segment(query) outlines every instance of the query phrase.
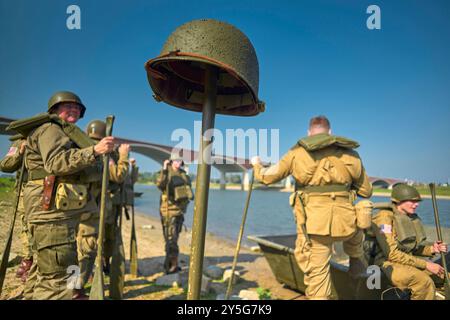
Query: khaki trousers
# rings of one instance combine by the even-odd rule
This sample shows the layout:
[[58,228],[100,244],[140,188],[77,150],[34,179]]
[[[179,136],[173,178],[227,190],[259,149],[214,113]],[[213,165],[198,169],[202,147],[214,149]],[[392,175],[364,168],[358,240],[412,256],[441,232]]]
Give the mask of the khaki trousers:
[[427,271],[423,271],[411,266],[385,261],[381,267],[383,271],[394,286],[400,289],[411,289],[411,300],[434,300],[436,291],[435,284]]
[[363,231],[358,229],[355,233],[346,237],[337,237],[314,235],[309,235],[312,244],[307,244],[306,239],[299,226],[298,228],[295,255],[296,260],[300,268],[304,273],[304,282],[307,287],[305,294],[309,299],[327,299],[331,298],[331,287],[330,260],[332,253],[332,246],[334,242],[343,242],[344,252],[351,257],[356,258],[363,256],[363,251],[362,244],[364,236]]

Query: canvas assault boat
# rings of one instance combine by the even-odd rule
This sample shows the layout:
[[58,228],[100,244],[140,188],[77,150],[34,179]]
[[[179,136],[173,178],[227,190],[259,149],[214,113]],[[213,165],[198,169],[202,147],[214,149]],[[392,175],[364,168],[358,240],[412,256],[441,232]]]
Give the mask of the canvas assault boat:
[[[388,280],[382,271],[375,266],[368,269],[368,273],[356,279],[351,278],[348,272],[348,263],[334,255],[331,261],[332,294],[333,298],[343,300],[349,300],[353,299],[362,300],[376,300],[409,299],[409,292],[403,291],[393,287]],[[257,243],[269,264],[272,271],[278,281],[293,290],[304,293],[306,288],[304,281],[304,274],[297,265],[294,254],[296,235],[293,234],[289,235],[257,236],[248,236],[248,239]],[[375,279],[377,271],[379,276],[378,283]],[[450,256],[448,253],[445,260],[449,261]],[[438,263],[440,258],[433,260]]]

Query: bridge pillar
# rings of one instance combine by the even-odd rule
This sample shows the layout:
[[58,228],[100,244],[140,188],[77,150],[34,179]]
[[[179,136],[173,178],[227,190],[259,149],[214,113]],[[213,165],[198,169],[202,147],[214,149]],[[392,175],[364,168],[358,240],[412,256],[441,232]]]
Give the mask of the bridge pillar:
[[220,171],[220,190],[225,190],[226,188],[226,172],[224,171]]
[[292,182],[291,180],[291,176],[288,176],[285,181],[285,189],[289,189],[289,190],[293,188]]
[[243,174],[241,190],[248,191],[250,186],[249,172],[247,171],[246,170]]

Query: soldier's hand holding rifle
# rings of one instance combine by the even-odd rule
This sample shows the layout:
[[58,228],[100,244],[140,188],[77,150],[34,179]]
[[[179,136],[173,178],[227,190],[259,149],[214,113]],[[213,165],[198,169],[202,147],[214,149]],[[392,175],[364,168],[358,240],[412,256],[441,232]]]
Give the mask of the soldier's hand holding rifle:
[[439,252],[447,253],[447,244],[442,242],[443,241],[435,241],[433,245],[433,253],[441,253]]
[[100,140],[94,147],[94,151],[96,156],[100,155],[107,154],[111,153],[114,149],[114,141],[116,140],[111,135]]

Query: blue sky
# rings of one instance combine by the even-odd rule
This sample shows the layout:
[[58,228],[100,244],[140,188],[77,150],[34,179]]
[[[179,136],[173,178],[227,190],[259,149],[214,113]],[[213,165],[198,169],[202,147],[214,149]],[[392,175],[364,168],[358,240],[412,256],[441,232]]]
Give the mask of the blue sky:
[[[91,119],[103,118],[109,114],[116,114],[115,133],[120,136],[166,144],[175,144],[170,139],[172,131],[178,128],[193,129],[195,120],[201,120],[201,115],[154,102],[146,77],[144,62],[158,55],[166,38],[179,25],[198,18],[213,18],[233,24],[247,35],[256,49],[260,67],[260,98],[266,102],[266,112],[256,117],[244,118],[217,115],[216,127],[222,130],[229,128],[280,129],[280,153],[285,153],[306,131],[309,118],[318,114],[325,114],[331,119],[334,133],[350,137],[361,142],[360,152],[369,175],[446,182],[450,177],[449,119],[450,115],[450,1],[331,1],[232,1],[228,0],[190,1],[62,1],[42,0],[38,2],[0,0],[0,115],[13,118],[26,117],[45,110],[48,99],[56,90],[70,90],[78,93],[88,108],[85,119],[79,122],[83,129]],[[76,3],[81,9],[81,30],[67,30],[66,25],[66,7]],[[375,4],[381,8],[381,30],[370,30],[366,28],[367,6]],[[143,170],[155,171],[159,166],[153,161],[138,157]],[[6,137],[0,137],[0,148],[6,154],[9,142]]]

